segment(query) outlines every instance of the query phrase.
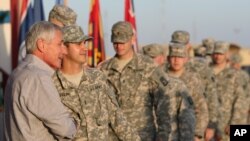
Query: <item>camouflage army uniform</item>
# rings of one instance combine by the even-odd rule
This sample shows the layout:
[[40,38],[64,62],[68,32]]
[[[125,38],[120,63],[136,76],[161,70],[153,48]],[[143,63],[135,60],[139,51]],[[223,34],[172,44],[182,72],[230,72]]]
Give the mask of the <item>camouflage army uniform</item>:
[[250,79],[249,74],[245,71],[241,69],[239,69],[231,68],[234,69],[236,73],[234,74],[237,74],[237,81],[242,87],[245,93],[245,95],[248,99],[250,96]]
[[[157,93],[155,97],[155,103],[157,103],[156,108],[157,118],[158,124],[163,125],[169,125],[164,123],[164,122],[169,121],[168,116],[164,116],[164,114],[163,110],[166,110],[166,107],[170,107],[167,113],[171,114],[170,115],[171,127],[171,131],[169,135],[169,137],[166,137],[165,131],[169,130],[170,126],[160,126],[158,129],[158,136],[157,134],[158,139],[160,139],[164,141],[189,141],[193,140],[194,136],[195,126],[196,121],[195,120],[195,116],[192,98],[190,96],[189,98],[188,90],[186,86],[181,80],[171,77],[166,73],[165,72],[165,77],[168,82],[168,84],[165,89],[166,90],[164,94],[160,93]],[[165,128],[167,129],[162,129]]]
[[[250,107],[250,100],[249,102],[250,98],[250,79],[249,75],[246,71],[242,70],[241,66],[242,58],[240,54],[236,53],[233,54],[232,53],[229,60],[232,68],[235,69],[238,75],[238,84],[239,82],[242,86],[246,96],[246,99],[248,99],[248,102],[247,102],[249,106],[245,106],[248,107]],[[250,111],[250,108],[248,108],[246,112],[246,115],[248,119],[247,122],[248,124],[250,121],[250,116],[248,112]]]
[[233,69],[228,67],[223,70],[217,74],[215,76],[217,84],[217,91],[219,102],[219,111],[218,124],[219,134],[221,134],[222,138],[222,140],[229,140],[229,136],[227,136],[224,132],[225,128],[230,125],[233,124],[245,124],[247,119],[242,116],[243,115],[244,115],[246,110],[245,109],[245,94],[244,94],[242,86],[237,81],[237,72]]
[[[162,73],[157,75],[160,79],[153,78],[154,73],[158,72],[161,69],[157,69],[152,59],[147,57],[140,54],[134,54],[132,60],[121,70],[117,69],[119,68],[117,63],[118,59],[115,57],[105,61],[100,65],[101,70],[106,74],[114,87],[115,87],[116,91],[115,93],[119,104],[123,112],[126,116],[129,122],[136,128],[140,135],[143,141],[150,141],[154,140],[156,132],[156,128],[154,124],[153,107],[154,94],[155,94],[157,88],[159,88],[159,85],[165,86],[168,84],[167,80],[163,77],[161,77]],[[170,120],[165,121],[166,126],[170,127]],[[165,116],[171,116],[167,114],[167,110],[161,112],[166,112]],[[169,134],[169,130],[164,133]],[[162,125],[158,124],[160,129]],[[168,109],[167,107],[164,109]],[[159,115],[158,113],[155,114]]]
[[[181,76],[178,78],[180,79],[185,83],[189,91],[189,93],[193,100],[194,104],[196,120],[195,133],[195,135],[199,137],[203,137],[208,124],[209,117],[207,104],[205,98],[203,94],[204,92],[204,87],[201,82],[201,78],[200,78],[199,74],[198,74],[194,72],[190,72],[187,70],[185,70]],[[167,67],[165,67],[165,72],[167,73],[169,72],[169,68]]]
[[242,82],[243,88],[246,93],[246,95],[248,102],[249,107],[247,113],[247,124],[250,124],[250,79],[249,75],[246,71],[242,70],[239,70],[240,75],[239,73],[240,77],[241,75],[240,79]]
[[205,58],[207,63],[208,61],[208,64],[212,63],[212,57],[211,59],[212,52],[213,54],[215,40],[212,38],[206,38],[202,40],[202,44],[206,49],[206,57]]
[[207,104],[209,113],[209,121],[208,128],[210,128],[215,129],[217,125],[218,111],[218,99],[216,87],[215,78],[214,74],[212,73],[212,69],[209,67],[208,66],[204,60],[193,58],[191,58],[187,64],[186,62],[185,68],[190,72],[195,72],[199,74],[203,85],[204,87],[204,95],[206,99]]
[[247,125],[248,124],[250,124],[250,78],[248,73],[242,70],[241,71],[241,72],[243,76],[246,83],[245,84],[247,85],[243,86],[244,90],[245,90],[249,105],[248,108],[249,106],[248,111]]
[[247,92],[247,96],[249,96],[250,94],[250,79],[249,75],[246,71],[242,70],[239,70],[238,74],[239,72],[239,78],[243,87],[243,89]]
[[[229,139],[228,131],[229,129],[229,125],[236,124],[245,124],[246,122],[246,108],[248,104],[246,104],[247,100],[246,101],[246,96],[239,78],[240,78],[237,70],[231,68],[228,64],[228,57],[227,59],[229,48],[229,43],[221,41],[216,41],[214,44],[213,57],[214,61],[213,59],[214,64],[211,64],[211,66],[215,75],[215,77],[217,84],[217,92],[218,96],[219,104],[218,131],[216,133],[218,137],[221,137],[223,141],[228,141]],[[218,56],[222,56],[220,57],[218,62]]]
[[74,85],[65,78],[59,70],[53,77],[54,82],[59,93],[63,104],[64,104],[73,115],[80,125],[80,129],[79,129],[75,139],[81,139],[81,141],[109,141],[108,129],[109,131],[109,123],[120,140],[131,141],[140,140],[138,134],[131,129],[125,117],[122,113],[118,107],[118,104],[114,94],[111,88],[108,84],[107,78],[98,70],[89,68],[84,70],[79,86]]
[[[208,128],[213,128],[213,130],[216,126],[218,113],[218,100],[216,92],[216,88],[214,78],[212,71],[208,66],[208,63],[211,62],[211,59],[207,60],[208,59],[189,58],[189,62],[185,64],[186,71],[187,70],[191,72],[195,72],[199,74],[203,84],[204,88],[204,94],[207,102],[209,113],[209,121]],[[181,30],[179,31],[175,31],[172,35],[171,43],[178,43],[186,45],[186,47],[190,45],[188,45],[190,39],[190,35],[187,31],[183,31]],[[211,56],[213,49],[214,40],[210,38],[209,38],[202,40],[202,46],[206,47],[206,54]]]
[[249,105],[250,101],[250,80],[249,75],[246,71],[239,69],[241,70],[235,70],[237,73],[237,77],[238,75],[237,81],[242,87],[246,98],[244,102],[245,102],[245,107],[249,107],[249,108],[245,108],[245,113],[244,111],[245,115],[243,115],[247,117],[247,122],[249,125],[250,117],[249,112],[250,108],[250,103]]
[[[163,125],[168,125],[163,122],[168,121],[169,121],[168,116],[164,116],[164,112],[170,114],[171,121],[171,131],[168,137],[164,136],[167,134],[165,132],[169,130],[170,128],[169,126],[160,126],[160,128],[158,128],[157,137],[158,140],[165,140],[174,141],[185,140],[190,141],[188,140],[193,140],[194,135],[195,123],[195,115],[192,103],[193,103],[191,98],[188,98],[188,91],[185,84],[181,81],[172,77],[165,73],[165,77],[168,83],[164,89],[165,89],[165,93],[164,94],[160,92],[155,95],[155,108],[157,115],[156,115],[158,123],[158,124]],[[148,56],[153,59],[157,57],[161,57],[165,54],[162,46],[158,44],[152,43],[154,44],[149,44],[142,47],[143,53],[144,55]],[[155,60],[156,64],[158,64],[161,68],[162,70],[162,67],[165,61],[160,62],[159,60]],[[154,73],[154,78],[158,77],[158,73]],[[169,108],[167,110],[167,107],[171,107]]]

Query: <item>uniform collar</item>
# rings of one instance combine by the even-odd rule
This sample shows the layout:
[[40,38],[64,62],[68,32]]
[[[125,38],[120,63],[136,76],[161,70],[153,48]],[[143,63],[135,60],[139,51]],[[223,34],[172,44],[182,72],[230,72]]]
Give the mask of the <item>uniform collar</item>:
[[[139,61],[138,54],[134,53],[133,57],[129,63],[128,61],[128,64],[124,67],[129,68],[130,68],[134,70],[142,70],[144,69],[143,64],[139,63]],[[109,69],[112,69],[118,71],[117,69],[118,67],[118,60],[117,56],[114,56],[111,60],[108,66]]]
[[[79,87],[69,81],[65,78],[60,70],[58,70],[57,73],[56,72],[58,78],[62,85],[62,87],[66,89],[71,88],[77,88]],[[85,72],[83,72],[83,76],[82,74],[80,84],[84,81],[87,81],[88,79],[88,78]]]

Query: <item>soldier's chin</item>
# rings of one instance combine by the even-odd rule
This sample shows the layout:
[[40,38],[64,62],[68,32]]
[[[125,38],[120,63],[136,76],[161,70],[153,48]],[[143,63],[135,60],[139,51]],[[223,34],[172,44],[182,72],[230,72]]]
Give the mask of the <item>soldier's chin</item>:
[[175,71],[178,71],[182,69],[180,68],[176,68],[178,67],[172,69]]
[[117,55],[121,56],[125,54],[121,51],[119,52],[118,50]]

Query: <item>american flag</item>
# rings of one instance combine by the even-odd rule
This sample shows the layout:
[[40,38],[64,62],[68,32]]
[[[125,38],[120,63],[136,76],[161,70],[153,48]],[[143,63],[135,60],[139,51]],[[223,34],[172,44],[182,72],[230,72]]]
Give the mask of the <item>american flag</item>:
[[[15,33],[12,32],[12,40],[13,42],[17,42],[17,44],[12,45],[12,59],[13,67],[14,69],[17,65],[18,60],[20,61],[25,57],[26,53],[25,47],[24,44],[26,34],[30,27],[32,25],[36,22],[45,20],[45,19],[42,0],[20,0],[19,2],[12,0],[11,7],[15,10],[13,10],[11,15],[14,15],[12,23],[12,29],[14,29]],[[15,7],[19,7],[20,6],[21,7],[20,11]]]

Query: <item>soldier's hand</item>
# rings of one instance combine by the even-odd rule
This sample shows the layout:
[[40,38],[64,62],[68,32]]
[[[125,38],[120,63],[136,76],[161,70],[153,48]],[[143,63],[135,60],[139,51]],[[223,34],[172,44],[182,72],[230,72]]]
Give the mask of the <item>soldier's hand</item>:
[[230,135],[230,126],[226,126],[225,130],[225,134]]
[[222,137],[221,135],[217,133],[216,135],[215,133],[215,141],[221,141]]
[[207,128],[205,132],[205,141],[209,141],[214,137],[215,131],[214,129],[208,128]]

